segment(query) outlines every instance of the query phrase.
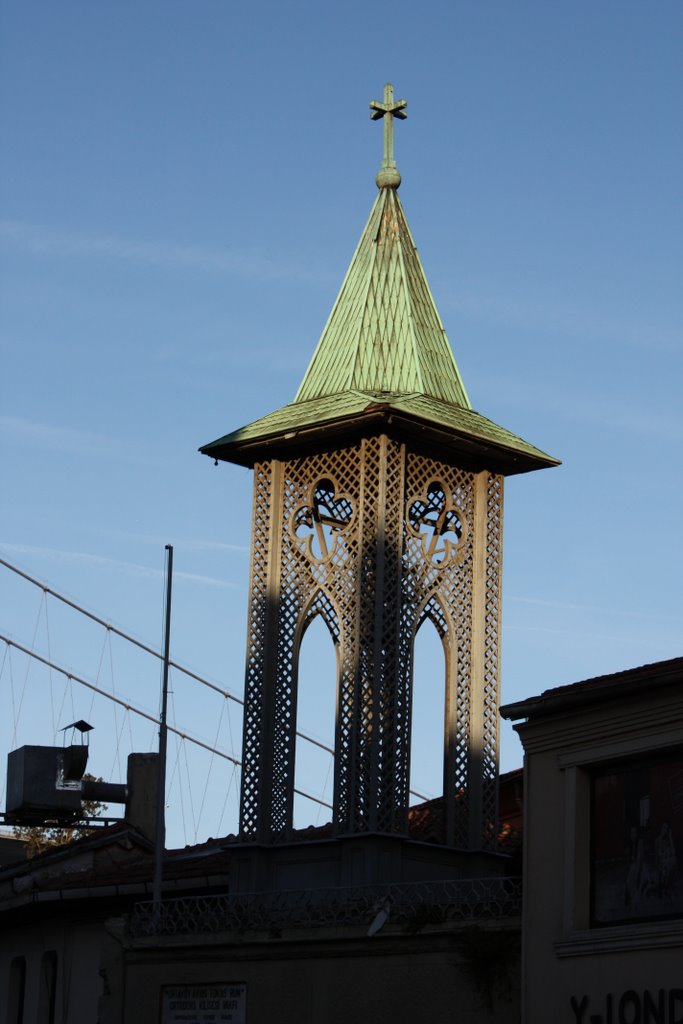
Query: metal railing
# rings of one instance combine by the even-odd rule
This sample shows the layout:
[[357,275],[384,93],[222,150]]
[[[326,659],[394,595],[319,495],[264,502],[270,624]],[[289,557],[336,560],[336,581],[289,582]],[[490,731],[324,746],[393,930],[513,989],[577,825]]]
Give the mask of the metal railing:
[[370,926],[380,911],[386,911],[389,922],[400,925],[407,931],[417,931],[429,925],[515,917],[521,914],[522,880],[517,877],[501,877],[381,885],[366,887],[343,887],[166,899],[156,906],[152,901],[137,903],[131,916],[130,931],[134,937],[161,935],[197,935],[236,931],[268,931],[319,926]]

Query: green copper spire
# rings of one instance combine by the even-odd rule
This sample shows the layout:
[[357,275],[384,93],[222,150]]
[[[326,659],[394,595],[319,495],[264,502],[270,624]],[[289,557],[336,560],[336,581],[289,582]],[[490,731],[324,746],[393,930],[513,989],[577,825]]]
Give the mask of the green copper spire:
[[393,118],[406,119],[406,100],[393,100],[393,85],[385,85],[383,102],[371,101],[371,118],[384,120],[384,158],[376,180],[380,191],[326,326],[294,402],[300,402],[353,390],[375,393],[409,394],[420,393],[469,409],[470,403],[396,191],[401,181],[393,154]]
[[394,153],[393,121],[395,116],[403,121],[407,116],[407,102],[403,100],[393,101],[393,84],[387,83],[384,88],[384,102],[370,101],[371,117],[374,121],[383,118],[384,124],[384,156],[380,170],[376,178],[378,188],[398,188],[401,182],[401,177],[397,169]]
[[394,156],[393,118],[406,119],[407,102],[393,99],[393,85],[385,85],[383,102],[371,101],[371,119],[384,121],[384,156],[376,181],[380,190],[335,303],[294,401],[270,414],[201,448],[203,454],[252,466],[267,450],[304,450],[309,446],[360,431],[379,429],[381,423],[439,445],[458,450],[470,461],[512,474],[558,463],[555,459],[473,411],[428,283],[397,192],[401,179]]
[[423,394],[470,409],[470,403],[428,284],[395,187],[387,186],[381,188],[322,336],[295,399],[300,402],[353,389],[372,393]]

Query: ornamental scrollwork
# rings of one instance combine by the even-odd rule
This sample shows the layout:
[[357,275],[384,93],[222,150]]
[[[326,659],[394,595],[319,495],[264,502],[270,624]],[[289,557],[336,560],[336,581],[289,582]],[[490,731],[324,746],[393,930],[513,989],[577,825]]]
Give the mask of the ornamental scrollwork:
[[416,537],[421,538],[426,561],[439,568],[454,561],[460,561],[464,556],[467,534],[467,526],[465,514],[440,482],[434,481],[428,485],[424,497],[409,500],[407,507],[407,521],[410,532]]
[[318,562],[327,561],[333,554],[339,537],[350,525],[353,519],[353,503],[347,495],[341,494],[337,496],[337,487],[331,479],[325,477],[311,486],[308,501],[295,509],[291,519],[291,531],[310,560]]

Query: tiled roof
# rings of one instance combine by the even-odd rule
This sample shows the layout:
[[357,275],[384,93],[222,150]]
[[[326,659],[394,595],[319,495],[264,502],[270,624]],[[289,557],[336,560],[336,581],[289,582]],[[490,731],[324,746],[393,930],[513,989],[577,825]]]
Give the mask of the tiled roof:
[[[499,816],[497,842],[498,852],[516,855],[522,845],[523,821],[522,807],[523,801],[523,769],[519,768],[499,775]],[[408,814],[408,830],[410,838],[418,841],[439,844],[443,842],[445,824],[443,796],[441,796],[410,807]]]
[[672,686],[679,690],[683,681],[683,657],[679,657],[548,689],[538,695],[519,702],[503,705],[500,710],[502,717],[512,721],[523,718],[535,718],[560,712],[564,713],[568,709],[623,697],[632,692],[639,693],[647,687],[654,687],[659,685]]
[[222,449],[247,443],[283,436],[292,432],[323,425],[382,409],[399,412],[464,436],[529,456],[541,465],[549,466],[559,464],[556,459],[468,407],[460,407],[443,400],[418,393],[407,394],[352,390],[291,403],[201,448],[206,455],[221,457]]
[[[121,823],[113,826],[99,828],[89,835],[62,846],[49,847],[34,858],[7,867],[0,872],[0,912],[15,902],[15,897],[36,892],[70,892],[91,894],[114,886],[131,893],[134,888],[151,887],[154,870],[154,845],[130,826]],[[201,882],[221,876],[225,880],[229,873],[230,847],[236,840],[235,835],[216,839],[184,849],[165,851],[163,865],[163,887],[177,890],[196,881]]]

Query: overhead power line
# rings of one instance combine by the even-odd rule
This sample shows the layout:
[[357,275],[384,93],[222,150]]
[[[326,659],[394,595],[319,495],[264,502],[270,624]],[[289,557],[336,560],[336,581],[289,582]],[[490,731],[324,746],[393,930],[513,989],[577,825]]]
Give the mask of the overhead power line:
[[[65,596],[1,557],[0,564],[38,588],[96,623],[112,633],[131,643],[159,660],[163,660],[163,654],[153,648]],[[235,694],[211,682],[180,663],[169,659],[169,665],[190,678],[226,698],[244,706],[244,700]],[[335,757],[335,749],[301,730],[295,730],[298,737]],[[125,707],[129,707],[123,701],[119,701],[104,691],[98,691],[94,684],[83,684],[101,693]],[[331,806],[324,801],[295,789],[296,792],[326,807]],[[426,801],[431,798],[411,788],[410,794]],[[61,669],[56,669],[71,678],[77,679],[77,677]],[[143,712],[136,712],[160,724],[157,720]],[[196,740],[191,740],[210,750],[214,749]],[[191,739],[183,733],[174,729],[179,735]],[[237,759],[227,758],[235,763],[242,765]],[[32,652],[25,652],[36,658]]]
[[[56,599],[87,617],[110,632],[129,642],[160,660],[164,660],[162,653],[151,647],[63,595],[4,559],[0,558],[0,564]],[[185,666],[169,658],[169,665],[195,681],[221,695],[225,698],[244,706],[244,700],[235,694],[218,686]],[[334,756],[334,749],[313,737],[297,729],[297,735],[301,738]]]
[[[69,679],[112,701],[139,716],[157,725],[161,725],[160,719],[112,694],[93,683],[62,667],[4,635],[0,633],[0,639],[9,647],[13,647],[27,656],[36,660]],[[179,736],[182,740],[186,740],[241,767],[242,762],[233,756],[204,742],[197,738],[172,726],[168,725],[168,730]],[[297,794],[332,810],[332,805],[318,797],[300,789],[294,789]]]

